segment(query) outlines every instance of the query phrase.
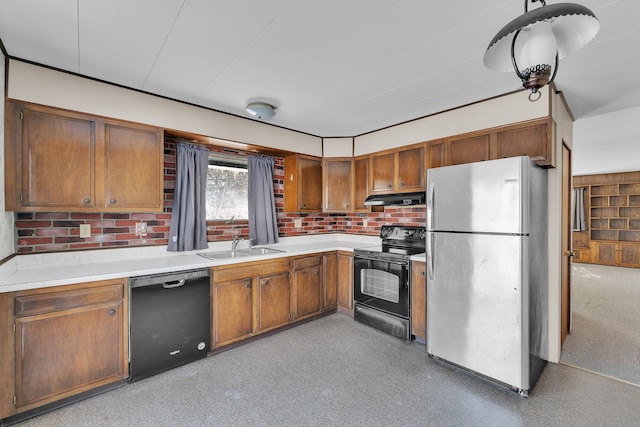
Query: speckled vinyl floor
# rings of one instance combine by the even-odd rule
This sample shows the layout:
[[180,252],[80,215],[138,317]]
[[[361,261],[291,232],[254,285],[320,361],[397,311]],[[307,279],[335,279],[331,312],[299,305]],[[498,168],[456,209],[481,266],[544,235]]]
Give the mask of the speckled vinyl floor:
[[575,263],[573,267],[571,287],[572,323],[572,330],[563,343],[561,361],[640,385],[640,269]]
[[329,316],[77,403],[23,422],[20,426],[274,426],[611,426],[635,426],[640,418],[640,388],[564,365],[549,364],[528,399],[494,384],[428,358],[424,346],[405,342],[361,324],[342,314],[334,314]]

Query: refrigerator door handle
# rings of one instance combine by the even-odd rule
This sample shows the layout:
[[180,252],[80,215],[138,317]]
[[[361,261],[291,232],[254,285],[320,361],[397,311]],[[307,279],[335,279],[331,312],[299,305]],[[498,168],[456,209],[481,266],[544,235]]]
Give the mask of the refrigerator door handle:
[[433,243],[434,236],[434,232],[428,232],[426,240],[426,254],[427,264],[428,280],[434,280],[434,258],[433,249],[434,241]]
[[435,198],[435,185],[432,183],[430,183],[427,198],[427,213],[426,211],[427,219],[427,230],[432,231],[434,226]]

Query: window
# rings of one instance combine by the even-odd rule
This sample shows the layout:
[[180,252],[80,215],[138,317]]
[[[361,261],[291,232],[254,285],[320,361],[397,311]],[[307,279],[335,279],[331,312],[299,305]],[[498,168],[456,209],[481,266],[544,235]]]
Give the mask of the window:
[[215,221],[244,220],[248,220],[248,182],[247,159],[242,156],[215,152],[210,154],[207,178],[206,205],[207,220]]

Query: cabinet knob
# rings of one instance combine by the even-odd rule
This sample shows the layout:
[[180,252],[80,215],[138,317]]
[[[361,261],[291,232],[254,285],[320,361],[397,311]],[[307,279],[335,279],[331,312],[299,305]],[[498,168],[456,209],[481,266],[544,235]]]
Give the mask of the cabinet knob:
[[319,273],[318,270],[314,270],[313,274],[316,275],[320,274]]
[[110,199],[110,203],[113,204],[117,203],[116,202],[116,199]]
[[85,203],[85,204],[90,202],[90,198],[85,198],[84,200],[83,198],[83,203]]
[[392,188],[392,184],[388,184],[388,188]]
[[421,276],[424,276],[425,274],[424,270],[423,272],[422,270],[420,273]]
[[263,279],[262,281],[262,285],[264,286],[268,285],[268,281],[267,279]]
[[112,310],[109,310],[108,314],[112,316],[116,313],[116,310],[114,309],[110,309]]
[[244,287],[247,288],[251,288],[251,283],[249,282],[245,284]]
[[400,183],[400,187],[404,187],[405,184],[402,182]]

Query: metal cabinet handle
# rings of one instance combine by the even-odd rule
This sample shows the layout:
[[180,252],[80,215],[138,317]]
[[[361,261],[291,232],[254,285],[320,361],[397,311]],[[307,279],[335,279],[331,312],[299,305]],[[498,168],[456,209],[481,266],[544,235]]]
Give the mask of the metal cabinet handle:
[[90,203],[90,198],[85,198],[83,201],[83,203]]
[[262,281],[262,285],[265,286],[269,284],[269,281],[267,279],[263,279]]
[[246,283],[245,283],[244,287],[247,288],[251,288],[251,284],[252,283],[248,282]]
[[421,276],[425,276],[425,271],[421,271],[420,274]]
[[110,309],[112,310],[109,310],[108,314],[112,316],[113,315],[117,312],[116,311],[115,309]]
[[110,202],[111,204],[115,204],[116,203],[116,199],[111,199]]

